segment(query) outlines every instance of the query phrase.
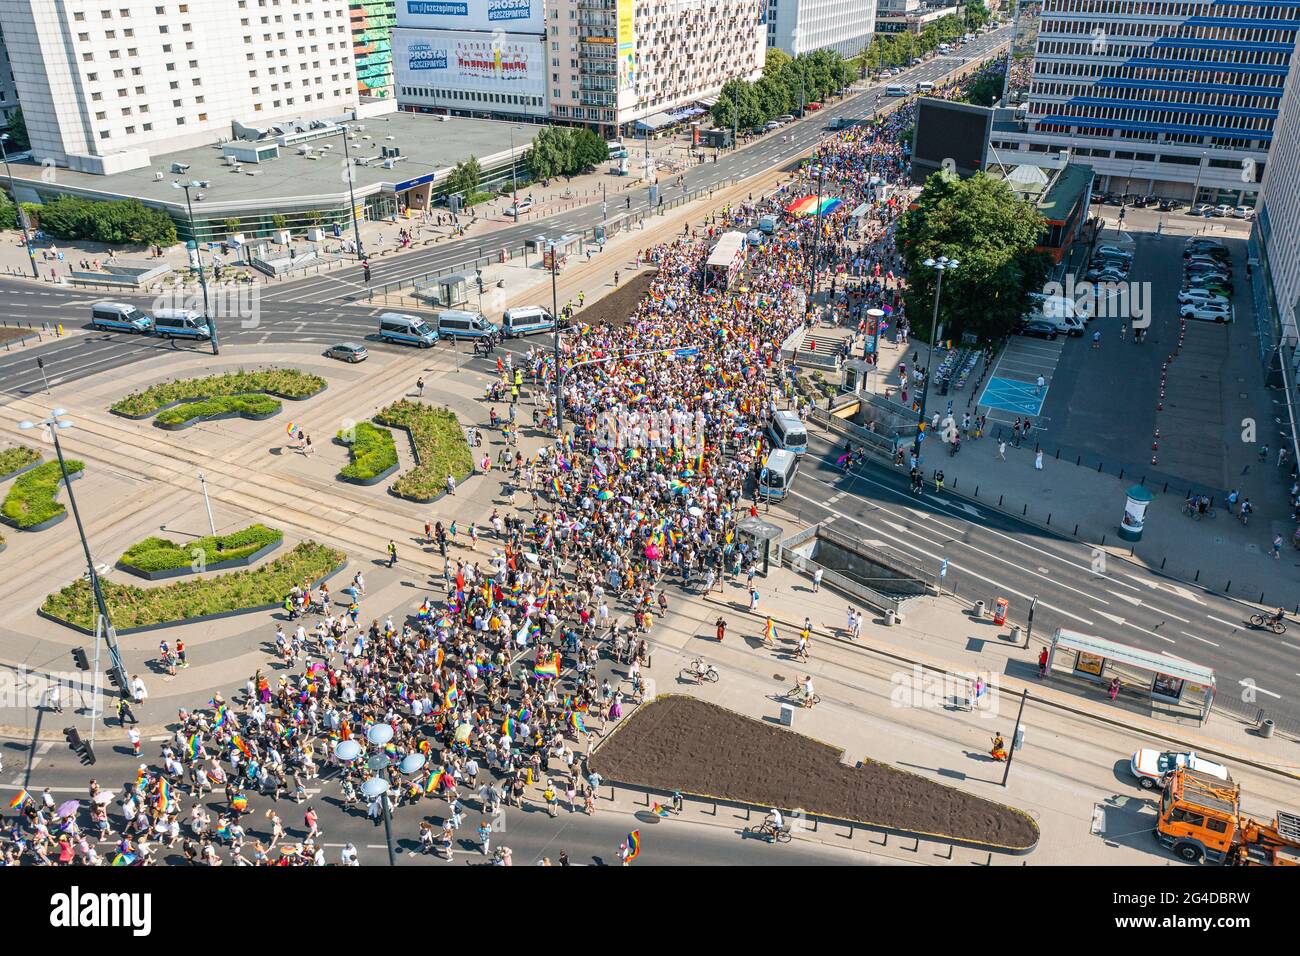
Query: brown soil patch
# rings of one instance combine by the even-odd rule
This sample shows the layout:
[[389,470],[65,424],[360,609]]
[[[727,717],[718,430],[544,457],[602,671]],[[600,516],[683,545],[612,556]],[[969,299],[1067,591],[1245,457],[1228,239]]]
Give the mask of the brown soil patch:
[[624,326],[648,290],[652,280],[657,273],[657,268],[651,268],[635,275],[609,294],[585,307],[575,315],[575,321],[595,326],[605,322],[616,327]]
[[10,327],[6,327],[0,326],[0,346],[7,342],[14,342],[29,336],[34,337],[38,334],[36,331],[28,328]]
[[815,740],[686,696],[666,696],[638,709],[592,754],[591,767],[608,779],[636,786],[709,796],[789,810],[797,808],[820,815],[884,827],[1015,849],[1031,848],[1039,839],[1038,827],[1027,814],[885,764],[866,761],[854,768],[842,763],[842,751]]

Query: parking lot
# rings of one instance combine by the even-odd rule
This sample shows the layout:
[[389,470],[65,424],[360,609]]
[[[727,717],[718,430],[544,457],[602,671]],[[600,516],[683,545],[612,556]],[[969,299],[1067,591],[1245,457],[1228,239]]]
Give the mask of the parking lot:
[[[1042,412],[1067,340],[1064,336],[1051,340],[1014,335],[999,357],[978,400],[980,407],[986,409],[990,421],[1010,426],[1016,418],[1032,417],[1040,427],[1047,427]],[[1040,374],[1045,381],[1041,393],[1036,382]]]

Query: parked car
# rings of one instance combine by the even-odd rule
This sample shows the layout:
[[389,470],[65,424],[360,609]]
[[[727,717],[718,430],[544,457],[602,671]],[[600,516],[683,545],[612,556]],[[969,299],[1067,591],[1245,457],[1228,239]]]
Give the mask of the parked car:
[[822,109],[822,103],[813,101],[806,104],[806,109],[809,111],[816,111]]
[[1034,319],[1023,324],[1018,330],[1019,334],[1034,337],[1039,337],[1051,340],[1056,340],[1058,333],[1056,326],[1044,320]]
[[1234,207],[1227,204],[1220,204],[1214,208],[1214,215],[1217,217],[1231,217],[1234,212]]
[[1237,206],[1233,213],[1234,217],[1248,221],[1254,218],[1255,212],[1254,207],[1241,206]]
[[1214,206],[1207,204],[1202,204],[1195,207],[1195,209],[1189,214],[1202,217],[1211,217],[1214,213]]
[[1140,786],[1149,790],[1160,789],[1165,776],[1177,768],[1182,767],[1226,781],[1231,779],[1227,767],[1200,757],[1193,751],[1184,752],[1164,751],[1143,748],[1135,752],[1130,760],[1130,770],[1137,779]]
[[1093,282],[1120,282],[1125,280],[1127,276],[1127,271],[1113,266],[1091,267],[1084,276],[1087,280]]
[[1100,192],[1092,192],[1090,195],[1090,203],[1099,204],[1104,201],[1105,195]]
[[1180,317],[1222,323],[1232,321],[1231,307],[1226,304],[1222,306],[1215,303],[1191,303],[1180,306]]
[[1205,280],[1224,282],[1230,281],[1231,276],[1227,270],[1220,268],[1204,266],[1194,266],[1186,269],[1184,273],[1184,279],[1198,278]]
[[368,351],[363,344],[352,342],[342,342],[331,346],[323,352],[326,357],[352,363],[357,363],[365,360],[368,356]]
[[1231,260],[1231,254],[1226,248],[1215,246],[1192,246],[1184,249],[1183,256],[1185,260],[1193,258],[1211,258],[1226,264]]
[[505,214],[509,216],[523,215],[528,212],[533,208],[534,204],[532,200],[526,198],[517,201],[506,208]]
[[1230,304],[1228,298],[1205,288],[1188,288],[1180,291],[1177,296],[1179,304],[1221,304],[1226,307]]
[[1233,283],[1213,278],[1206,278],[1192,277],[1185,280],[1182,287],[1182,291],[1203,290],[1231,299],[1234,291]]
[[1116,193],[1111,192],[1105,194],[1104,199],[1105,204],[1112,205],[1122,205],[1122,197]]
[[1095,251],[1095,255],[1104,255],[1110,257],[1118,257],[1123,258],[1131,262],[1133,258],[1133,251],[1112,245],[1101,245]]
[[1164,212],[1173,211],[1179,209],[1184,205],[1181,201],[1173,199],[1161,199],[1158,205],[1158,210]]

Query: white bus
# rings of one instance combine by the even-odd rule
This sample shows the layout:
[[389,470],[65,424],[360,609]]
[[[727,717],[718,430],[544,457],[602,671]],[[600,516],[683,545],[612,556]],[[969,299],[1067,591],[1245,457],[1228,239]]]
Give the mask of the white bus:
[[774,498],[783,499],[787,495],[798,469],[799,459],[791,450],[777,449],[770,452],[760,473],[757,491],[766,499]]

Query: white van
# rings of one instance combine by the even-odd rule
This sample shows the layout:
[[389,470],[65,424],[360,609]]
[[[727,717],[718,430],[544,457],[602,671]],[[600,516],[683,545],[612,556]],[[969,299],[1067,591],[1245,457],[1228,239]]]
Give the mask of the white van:
[[916,84],[916,91],[919,93],[928,93],[934,90],[934,82],[923,81]]
[[550,312],[542,306],[525,306],[508,309],[504,312],[501,325],[502,335],[507,338],[520,337],[533,333],[553,330],[555,324]]
[[437,329],[439,336],[455,338],[484,338],[499,331],[496,325],[492,323],[480,313],[460,310],[446,310],[439,313],[437,320]]
[[761,471],[758,483],[758,492],[766,498],[783,499],[787,495],[798,469],[799,460],[797,455],[790,450],[776,449],[769,454]]
[[886,96],[907,96],[909,92],[908,87],[898,84],[891,84],[886,86],[885,93]]
[[197,311],[186,309],[156,309],[154,315],[154,331],[157,336],[170,338],[211,339],[211,329],[206,319]]
[[380,315],[379,338],[383,341],[399,344],[415,345],[421,348],[429,348],[438,341],[438,333],[428,325],[424,318],[412,315],[388,312]]
[[804,424],[794,412],[787,410],[773,410],[767,429],[775,447],[793,452],[799,457],[807,451],[807,433]]
[[92,307],[91,328],[104,331],[123,331],[141,334],[149,334],[153,328],[153,319],[134,305],[111,302],[97,302]]

